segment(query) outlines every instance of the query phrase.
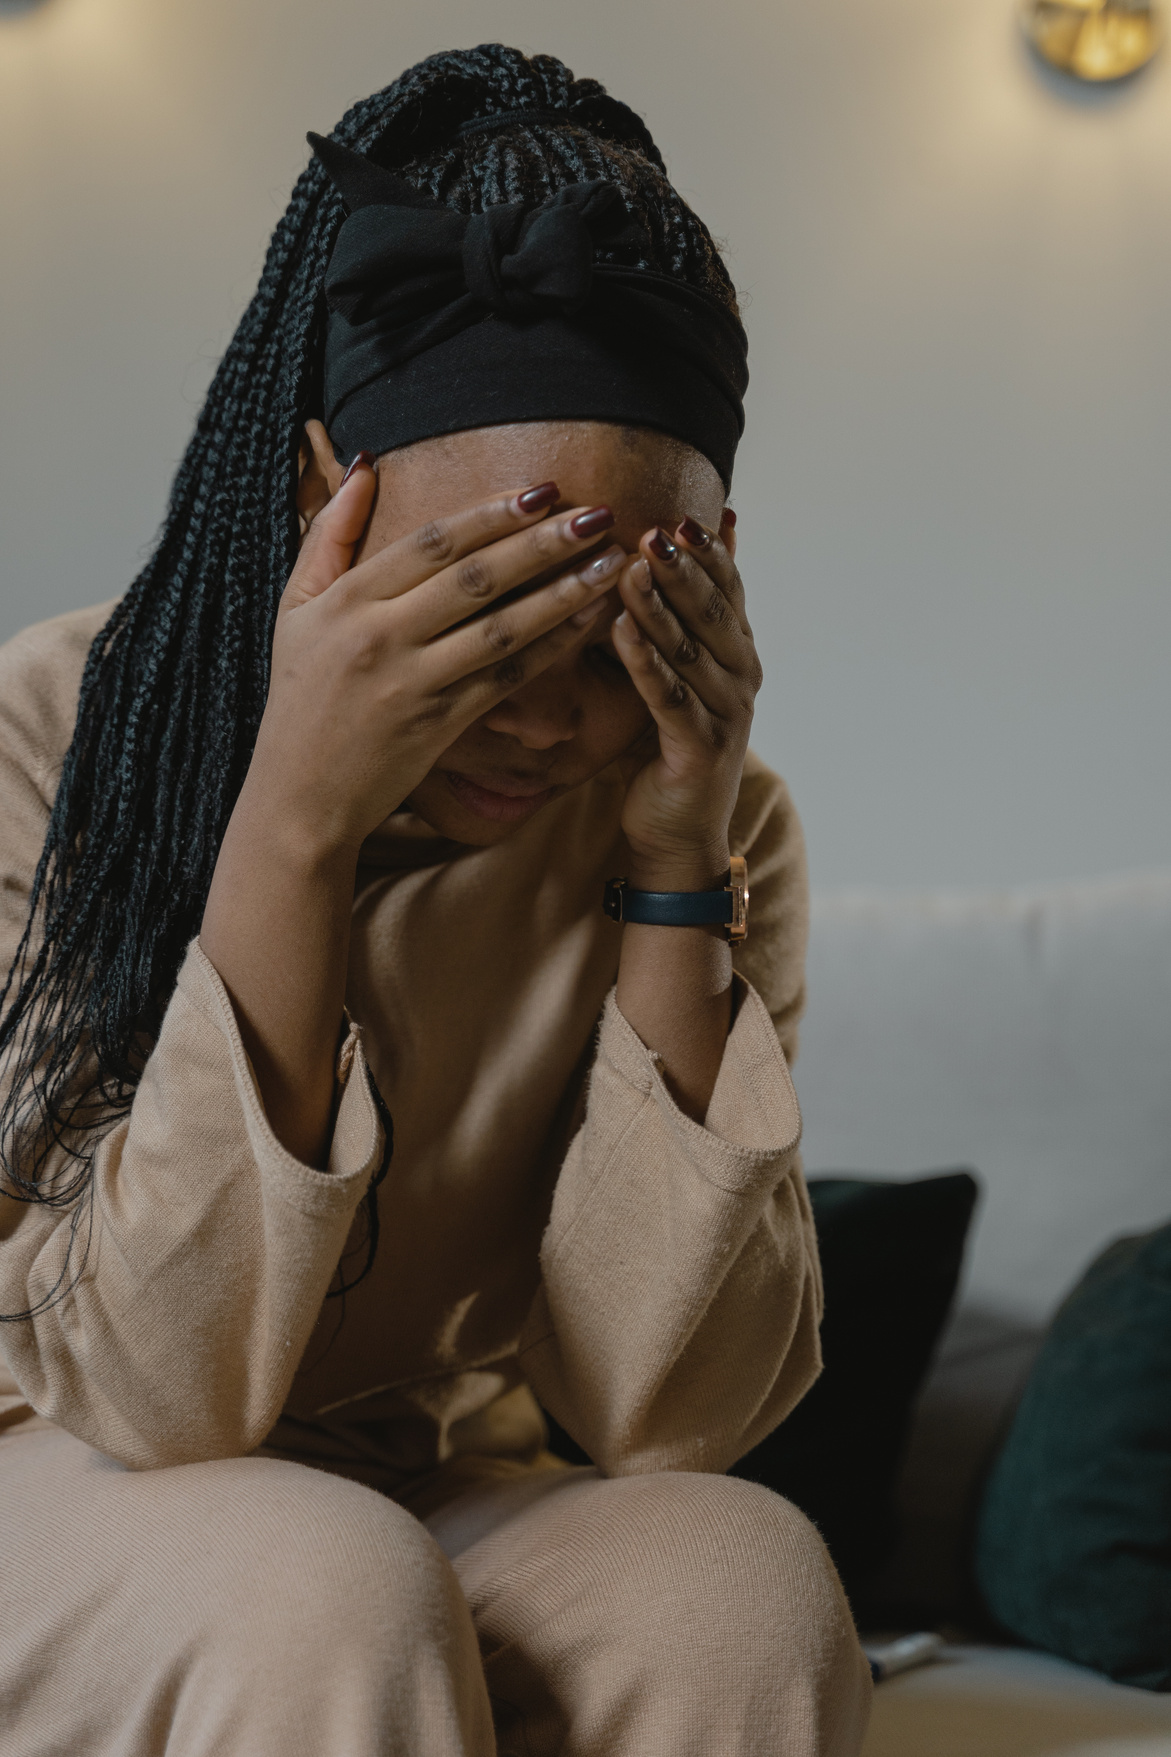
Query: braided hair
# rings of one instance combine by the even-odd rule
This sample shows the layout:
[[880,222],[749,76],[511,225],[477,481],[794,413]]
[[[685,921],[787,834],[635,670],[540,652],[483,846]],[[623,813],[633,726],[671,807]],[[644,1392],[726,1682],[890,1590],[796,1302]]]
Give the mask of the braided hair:
[[[127,1113],[189,942],[198,929],[223,834],[250,761],[267,693],[271,644],[279,598],[297,557],[299,449],[304,422],[320,412],[324,323],[323,280],[345,210],[321,164],[314,158],[301,175],[270,243],[259,287],[222,359],[177,475],[156,549],[91,646],[83,676],[74,736],[66,757],[33,887],[27,925],[0,995],[0,1048],[11,1077],[0,1111],[0,1174],[6,1194],[25,1202],[75,1208],[91,1186],[94,1150],[103,1127]],[[535,204],[568,184],[603,178],[615,184],[636,224],[624,243],[599,258],[680,278],[735,309],[734,289],[709,232],[669,183],[661,155],[642,120],[594,80],[578,80],[559,60],[490,44],[431,56],[346,113],[332,137],[398,173],[440,203],[470,214],[504,202]],[[371,1188],[366,1269],[377,1234],[375,1188]]]

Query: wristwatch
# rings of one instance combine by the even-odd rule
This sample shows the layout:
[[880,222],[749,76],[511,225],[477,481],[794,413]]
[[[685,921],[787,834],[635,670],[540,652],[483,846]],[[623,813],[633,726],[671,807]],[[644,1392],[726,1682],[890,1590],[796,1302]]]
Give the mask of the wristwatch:
[[653,892],[630,889],[625,878],[610,879],[605,886],[602,909],[615,921],[668,926],[687,926],[723,924],[728,942],[741,944],[747,936],[749,893],[746,859],[735,855],[730,861],[729,882],[722,890],[695,892]]

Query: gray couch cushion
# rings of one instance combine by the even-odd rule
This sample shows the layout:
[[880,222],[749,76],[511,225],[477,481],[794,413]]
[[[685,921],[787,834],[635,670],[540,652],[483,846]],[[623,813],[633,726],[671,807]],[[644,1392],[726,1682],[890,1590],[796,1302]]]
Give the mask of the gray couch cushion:
[[1171,1699],[1104,1681],[1093,1673],[1041,1654],[1002,1648],[962,1646],[949,1648],[939,1662],[880,1684],[876,1689],[874,1710],[862,1757],[1171,1757]]

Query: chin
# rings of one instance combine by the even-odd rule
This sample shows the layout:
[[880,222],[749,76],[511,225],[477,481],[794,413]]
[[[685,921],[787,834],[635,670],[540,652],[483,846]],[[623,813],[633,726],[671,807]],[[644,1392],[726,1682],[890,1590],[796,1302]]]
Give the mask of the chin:
[[468,846],[490,847],[508,840],[518,832],[521,825],[488,824],[466,813],[432,813],[417,807],[419,815],[439,834],[449,839]]

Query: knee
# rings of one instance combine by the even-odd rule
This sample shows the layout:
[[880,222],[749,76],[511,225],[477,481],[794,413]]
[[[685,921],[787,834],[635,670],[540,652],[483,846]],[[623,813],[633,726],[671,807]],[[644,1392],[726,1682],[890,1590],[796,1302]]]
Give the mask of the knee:
[[841,1583],[822,1538],[807,1517],[791,1503],[759,1485],[737,1479],[689,1473],[664,1473],[615,1481],[608,1543],[627,1559],[624,1573],[632,1599],[638,1597],[641,1581],[652,1581],[659,1619],[672,1622],[672,1641],[693,1655],[718,1659],[722,1670],[739,1678],[743,1700],[779,1704],[795,1749],[837,1754],[857,1751],[868,1714],[873,1685]]
[[458,1602],[458,1588],[447,1560],[423,1527],[395,1503],[360,1485],[306,1467],[277,1460],[241,1459],[180,1467],[138,1478],[140,1487],[149,1482],[157,1503],[145,1522],[165,1537],[190,1625],[216,1647],[279,1653],[286,1667],[309,1655],[318,1665],[323,1641],[354,1658],[367,1652],[408,1658],[422,1640],[444,1631]]
[[689,1477],[681,1493],[664,1484],[662,1492],[684,1515],[708,1529],[723,1559],[723,1568],[740,1582],[743,1590],[757,1598],[761,1608],[799,1606],[805,1620],[816,1624],[848,1614],[841,1583],[823,1539],[808,1517],[791,1502],[761,1485],[726,1477]]
[[622,1572],[636,1594],[641,1578],[702,1645],[734,1643],[742,1653],[755,1648],[771,1664],[779,1651],[802,1655],[819,1670],[838,1661],[855,1669],[859,1651],[849,1608],[826,1546],[811,1522],[792,1504],[763,1487],[737,1479],[694,1473],[662,1473],[612,1480],[603,1486],[611,1501],[606,1518],[607,1550],[628,1560]]

